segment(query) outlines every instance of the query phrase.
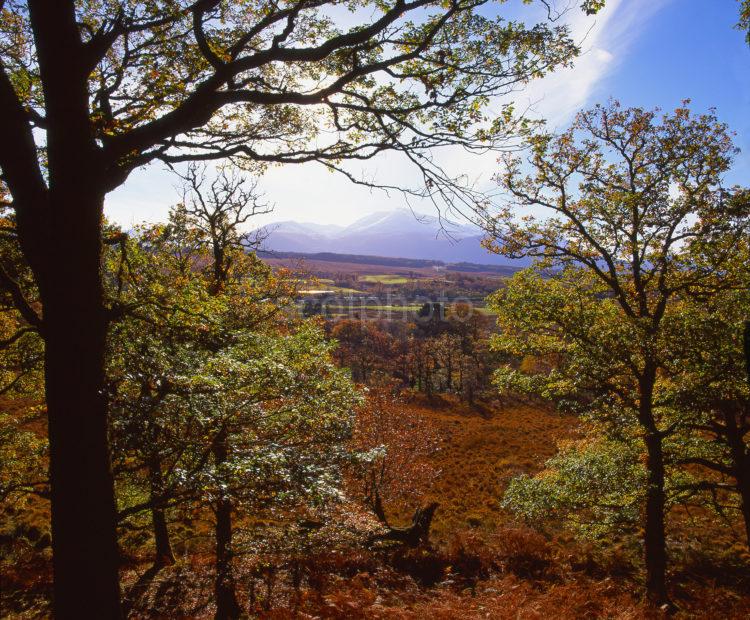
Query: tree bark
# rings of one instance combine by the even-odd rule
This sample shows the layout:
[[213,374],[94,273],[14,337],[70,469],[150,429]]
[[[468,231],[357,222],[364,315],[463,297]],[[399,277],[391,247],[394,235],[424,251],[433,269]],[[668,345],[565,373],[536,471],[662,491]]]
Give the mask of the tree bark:
[[741,510],[743,517],[745,527],[746,545],[750,551],[750,478],[746,475],[745,479],[738,479],[738,485],[741,497]]
[[649,433],[646,437],[648,480],[646,503],[644,549],[646,569],[646,586],[649,599],[654,603],[660,605],[669,602],[666,585],[666,573],[667,559],[665,533],[665,519],[664,462],[661,436],[657,433]]
[[724,427],[722,439],[728,443],[732,475],[735,480],[736,488],[740,496],[740,510],[744,520],[746,539],[746,544],[750,550],[750,454],[745,443],[745,430],[746,420],[742,414],[738,421],[735,410],[728,408],[724,411]]
[[[215,532],[216,544],[216,575],[215,580],[216,620],[232,620],[240,616],[240,611],[236,596],[236,587],[232,567],[232,507],[230,498],[220,492],[215,508],[216,516]],[[228,461],[228,441],[226,429],[222,429],[215,442],[213,452],[215,463],[218,469]]]
[[407,546],[416,548],[421,545],[425,545],[429,543],[429,536],[434,513],[440,504],[433,502],[416,510],[412,518],[412,523],[409,527],[403,528],[396,528],[388,526],[388,531],[384,533],[372,536],[369,541],[371,543],[379,541],[390,541],[399,542]]
[[105,344],[107,327],[100,276],[100,204],[87,204],[89,218],[77,218],[78,224],[73,230],[72,223],[64,221],[64,212],[72,206],[96,201],[68,187],[51,192],[52,206],[61,216],[55,218],[59,228],[49,247],[48,279],[41,289],[44,311],[46,401],[48,410],[54,585],[54,614],[56,618],[120,618],[119,562],[116,535],[116,510],[108,440],[107,405],[104,390]]
[[[739,444],[736,452],[741,458],[735,459],[738,473],[737,480],[741,496],[741,507],[745,525],[746,537],[746,544],[750,550],[750,452],[745,445],[744,439],[744,435],[738,432],[739,438]],[[746,321],[744,326],[743,339],[743,348],[748,385],[750,382],[750,321]],[[745,415],[742,419],[743,423],[747,425],[747,410],[745,410]]]
[[647,365],[639,385],[639,421],[645,431],[644,439],[647,455],[647,480],[644,537],[644,555],[646,570],[646,589],[649,600],[656,605],[668,604],[669,600],[666,585],[666,574],[667,560],[665,530],[665,509],[666,499],[664,487],[665,481],[665,471],[663,449],[663,437],[657,428],[653,413],[653,393],[656,377],[656,365]]
[[[155,503],[151,510],[155,549],[155,556],[154,565],[158,567],[170,566],[174,564],[175,560],[171,544],[164,508]],[[152,501],[160,497],[163,491],[163,482],[162,477],[161,466],[158,462],[152,464],[149,469],[149,480],[151,497]]]
[[46,125],[46,162],[48,189],[32,200],[25,191],[17,203],[19,240],[38,284],[43,310],[42,336],[45,342],[45,383],[48,423],[54,584],[53,589],[53,613],[56,619],[108,619],[121,617],[116,528],[116,509],[108,439],[107,405],[104,386],[107,321],[101,277],[101,230],[105,182],[99,150],[92,133],[89,116],[88,64],[76,21],[74,1],[31,0],[28,4],[44,96]]

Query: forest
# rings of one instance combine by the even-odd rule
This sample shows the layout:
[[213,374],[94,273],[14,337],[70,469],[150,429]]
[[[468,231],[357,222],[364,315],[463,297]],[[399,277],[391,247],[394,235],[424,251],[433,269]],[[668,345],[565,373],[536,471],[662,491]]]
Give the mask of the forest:
[[[737,183],[742,138],[715,110],[685,99],[674,109],[627,105],[611,98],[581,108],[565,126],[549,125],[514,103],[519,88],[580,62],[586,53],[565,19],[595,20],[612,4],[604,0],[496,2],[488,0],[0,0],[0,617],[61,619],[422,618],[750,618],[750,184]],[[288,180],[310,163],[393,201],[423,201],[444,218],[465,218],[482,231],[485,250],[518,262],[518,267],[486,267],[393,257],[273,255],[257,222],[273,208],[262,179],[281,165]],[[106,198],[150,165],[164,167],[176,189],[163,217],[126,225],[107,215]],[[492,188],[481,187],[444,152],[493,156]],[[382,180],[362,170],[387,155],[414,174],[409,182]],[[750,1],[732,2],[735,28],[750,48]]]

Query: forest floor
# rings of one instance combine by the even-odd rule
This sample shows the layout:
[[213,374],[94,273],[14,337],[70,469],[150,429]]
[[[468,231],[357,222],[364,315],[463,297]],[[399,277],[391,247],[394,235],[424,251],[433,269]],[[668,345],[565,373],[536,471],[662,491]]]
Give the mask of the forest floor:
[[[637,550],[583,545],[561,531],[536,532],[518,523],[499,505],[506,483],[517,474],[537,472],[555,452],[558,441],[576,437],[577,422],[534,404],[516,403],[470,407],[449,398],[427,399],[416,395],[404,404],[436,426],[443,438],[440,449],[429,457],[440,472],[424,498],[441,504],[434,519],[431,548],[378,550],[352,547],[350,551],[319,552],[300,563],[302,577],[294,588],[288,567],[274,572],[250,569],[237,559],[239,601],[252,618],[411,619],[415,620],[512,619],[558,619],[609,618],[623,620],[667,617],[664,611],[649,607],[643,600],[642,572]],[[130,553],[124,569],[124,591],[131,595],[131,618],[212,618],[212,557],[209,546],[204,553],[187,555],[174,566],[149,574],[148,553]],[[750,618],[750,564],[738,556],[720,557],[680,550],[669,575],[673,599],[678,608],[677,618],[733,619]],[[0,598],[1,618],[44,618],[46,606],[38,602],[50,592],[49,549],[37,550],[31,545],[15,549],[2,565],[4,589],[15,585],[12,597],[6,589]],[[393,522],[407,523],[415,506],[386,507]],[[135,596],[138,579],[146,586]]]
[[[433,522],[432,535],[436,543],[448,543],[454,533],[467,529],[491,532],[509,523],[512,516],[499,505],[509,480],[519,475],[539,471],[547,460],[556,453],[558,441],[574,438],[578,424],[574,418],[557,414],[540,405],[523,403],[469,405],[449,396],[436,396],[429,399],[418,393],[404,403],[414,414],[433,423],[443,438],[443,446],[429,458],[440,473],[427,493],[426,501],[436,501],[440,505]],[[410,507],[404,506],[394,511],[394,518],[403,522],[411,517]]]
[[[397,552],[385,562],[387,568],[366,569],[333,587],[321,598],[311,596],[301,608],[307,618],[381,618],[450,620],[487,618],[498,619],[565,619],[600,618],[627,619],[668,617],[664,609],[655,609],[644,602],[639,550],[614,544],[607,549],[579,543],[561,530],[541,533],[519,524],[501,505],[502,494],[511,478],[524,473],[535,473],[557,450],[558,442],[576,437],[579,426],[575,418],[560,415],[539,404],[515,403],[469,406],[447,396],[427,399],[417,394],[405,405],[440,428],[445,443],[430,459],[440,472],[424,500],[439,502],[432,529],[433,552]],[[750,563],[745,552],[719,557],[681,550],[670,576],[677,618],[734,619],[750,618]],[[413,506],[390,511],[391,519],[407,524]],[[442,574],[426,587],[423,581],[441,566]],[[274,612],[269,617],[293,617],[291,609]],[[678,516],[677,528],[696,527]],[[709,539],[714,533],[706,530],[703,535]]]

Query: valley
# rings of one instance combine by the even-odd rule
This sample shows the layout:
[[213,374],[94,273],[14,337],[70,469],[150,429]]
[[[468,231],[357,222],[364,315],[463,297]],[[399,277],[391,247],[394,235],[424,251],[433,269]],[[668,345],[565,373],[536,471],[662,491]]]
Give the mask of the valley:
[[409,259],[328,253],[321,258],[320,254],[278,253],[265,251],[258,254],[274,269],[292,273],[298,282],[298,305],[305,315],[322,314],[326,316],[415,319],[426,304],[441,304],[446,308],[458,303],[470,306],[475,312],[486,313],[485,297],[500,287],[505,279],[517,271],[518,267],[471,264],[447,264],[437,260]]

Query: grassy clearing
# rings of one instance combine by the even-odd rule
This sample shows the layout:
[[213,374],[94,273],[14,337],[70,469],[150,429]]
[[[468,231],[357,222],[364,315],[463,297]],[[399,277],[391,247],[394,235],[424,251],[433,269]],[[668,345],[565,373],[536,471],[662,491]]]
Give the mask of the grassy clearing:
[[[452,397],[436,398],[431,402],[419,394],[406,404],[438,427],[445,437],[444,446],[430,458],[441,474],[428,493],[428,499],[440,502],[440,507],[435,517],[433,532],[436,540],[446,542],[457,532],[467,528],[478,528],[485,531],[492,531],[512,524],[512,516],[500,508],[500,501],[510,479],[523,473],[533,473],[540,470],[547,459],[556,453],[558,440],[572,437],[576,431],[577,421],[573,418],[525,404],[510,404],[501,407],[487,406],[472,407],[458,402]],[[393,513],[394,520],[407,522],[414,508],[405,506]]]
[[406,277],[392,274],[384,274],[380,275],[364,275],[359,277],[359,280],[364,282],[377,283],[388,285],[396,285],[409,283],[410,279]]

